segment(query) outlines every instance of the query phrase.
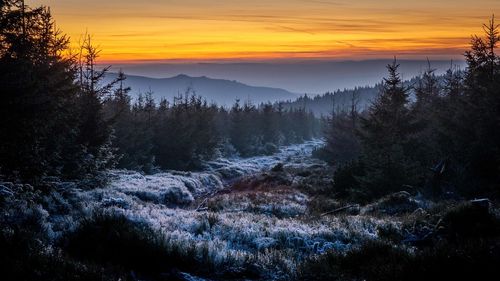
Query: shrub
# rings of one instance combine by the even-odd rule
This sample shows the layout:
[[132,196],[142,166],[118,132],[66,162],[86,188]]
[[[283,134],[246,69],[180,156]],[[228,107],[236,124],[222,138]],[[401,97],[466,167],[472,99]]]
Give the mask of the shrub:
[[420,207],[419,201],[415,200],[408,192],[404,191],[400,191],[383,197],[375,202],[364,207],[362,211],[363,214],[373,214],[378,215],[382,214],[389,215],[399,215],[413,212]]
[[17,194],[10,197],[0,207],[0,271],[2,280],[35,280],[39,281],[48,280],[54,281],[75,280],[117,280],[125,276],[113,268],[82,263],[65,255],[59,248],[51,244],[55,238],[47,218],[48,212],[35,202],[41,200],[39,194],[25,191],[21,194]]
[[500,272],[498,265],[500,261],[500,249],[497,245],[478,240],[459,245],[451,244],[444,240],[434,247],[423,250],[417,250],[413,253],[402,247],[393,246],[380,242],[368,242],[361,247],[350,251],[345,254],[330,252],[322,256],[311,258],[302,265],[298,273],[297,280],[351,280],[392,281],[403,280],[407,281],[418,280],[490,280],[492,276],[497,276]]
[[455,240],[486,238],[498,236],[500,233],[500,221],[487,209],[468,203],[463,203],[453,207],[446,211],[443,217],[441,225],[442,232],[450,239]]
[[337,193],[338,196],[344,198],[348,198],[354,201],[361,201],[363,202],[370,198],[369,190],[362,190],[359,182],[358,177],[362,176],[364,172],[364,168],[362,162],[358,161],[352,161],[338,166],[335,171],[333,178],[334,186],[333,190]]
[[[193,244],[177,243],[169,239],[161,232],[153,229],[144,223],[132,221],[123,215],[114,213],[97,213],[87,219],[83,220],[79,227],[65,238],[65,246],[70,256],[94,264],[110,264],[127,272],[133,272],[144,279],[161,280],[177,280],[181,271],[207,276],[219,276],[223,274],[235,274],[226,268],[219,268],[209,251],[207,244],[199,248]],[[206,227],[216,223],[216,217],[207,217]]]
[[70,255],[80,259],[98,264],[113,264],[127,269],[154,274],[158,274],[162,272],[167,272],[172,268],[176,266],[182,266],[183,260],[173,256],[167,252],[166,242],[161,234],[142,223],[132,222],[123,215],[117,214],[96,213],[91,217],[83,220],[78,228],[67,236],[65,240],[65,247]]
[[[389,280],[489,280],[500,273],[498,266],[500,262],[500,244],[498,243],[500,235],[500,220],[485,206],[468,202],[446,208],[440,207],[429,211],[423,215],[413,215],[408,217],[402,230],[390,225],[376,227],[380,239],[367,242],[345,253],[330,251],[323,255],[311,257],[300,266],[298,273],[298,280]],[[404,233],[417,235],[425,229],[424,233],[432,234],[433,239],[424,247],[408,247],[398,243],[402,241]]]

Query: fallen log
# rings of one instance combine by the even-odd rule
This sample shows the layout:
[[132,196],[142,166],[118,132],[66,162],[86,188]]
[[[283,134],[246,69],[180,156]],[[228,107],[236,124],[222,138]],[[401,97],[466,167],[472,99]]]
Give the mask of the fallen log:
[[326,212],[320,215],[321,217],[332,214],[349,209],[355,207],[359,206],[357,205],[359,204],[352,204],[350,205],[338,208],[334,210]]

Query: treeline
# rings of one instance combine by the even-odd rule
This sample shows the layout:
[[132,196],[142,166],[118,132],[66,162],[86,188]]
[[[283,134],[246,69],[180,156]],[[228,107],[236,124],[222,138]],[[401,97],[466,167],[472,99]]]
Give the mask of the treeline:
[[[333,111],[343,111],[350,106],[352,97],[355,94],[357,101],[358,110],[363,110],[369,107],[372,101],[376,99],[381,85],[378,84],[374,86],[357,87],[353,89],[338,90],[334,92],[328,92],[321,95],[314,96],[312,97],[306,94],[292,101],[284,102],[279,102],[283,108],[288,109],[304,108],[306,111],[310,111],[314,113],[317,118],[331,116]],[[409,81],[405,82],[409,84]]]
[[57,176],[67,178],[80,178],[94,175],[100,170],[115,167],[152,171],[156,167],[167,169],[192,169],[198,167],[203,159],[209,159],[219,153],[238,153],[243,156],[274,152],[279,145],[310,139],[318,130],[318,121],[303,109],[286,110],[268,105],[255,106],[249,103],[241,105],[237,102],[230,111],[207,103],[198,97],[189,93],[170,102],[164,100],[156,103],[149,93],[133,101],[122,83],[125,78],[123,74],[110,83],[102,82],[107,70],[98,70],[95,65],[100,51],[93,47],[90,36],[85,36],[80,47],[76,52],[68,47],[69,39],[56,29],[49,8],[41,7],[32,9],[24,5],[23,0],[0,1],[0,133],[0,175],[36,181],[45,176]]
[[336,112],[329,121],[326,147],[316,154],[337,166],[334,177],[334,190],[341,195],[355,197],[361,201],[399,190],[418,191],[434,196],[445,197],[452,194],[464,196],[498,196],[500,179],[500,57],[495,52],[500,40],[498,27],[493,19],[484,27],[486,38],[474,36],[471,42],[471,48],[465,55],[467,67],[464,71],[453,69],[448,70],[443,79],[438,79],[430,67],[418,80],[416,84],[410,87],[403,83],[398,72],[398,65],[396,61],[388,66],[389,76],[383,81],[380,94],[373,104],[365,111],[357,110],[356,97],[352,99],[351,107],[347,110]]
[[[307,111],[312,111],[317,118],[326,118],[331,116],[333,112],[338,112],[349,111],[354,98],[356,102],[356,107],[358,111],[364,111],[369,108],[379,95],[382,83],[378,83],[372,86],[367,86],[357,87],[350,89],[337,90],[333,92],[328,92],[321,95],[313,96],[305,94],[293,101],[279,102],[283,108],[288,109],[304,108]],[[402,82],[404,86],[410,87],[419,82],[417,76]],[[442,82],[444,78],[442,75],[436,76],[438,81]],[[414,99],[413,95],[410,99]]]
[[118,161],[117,167],[151,172],[154,168],[190,170],[199,168],[203,160],[208,160],[218,155],[229,156],[239,155],[244,157],[278,152],[278,146],[307,140],[318,134],[320,130],[319,120],[302,109],[290,110],[286,111],[268,104],[256,106],[248,102],[242,105],[237,100],[230,110],[208,103],[200,97],[187,90],[185,94],[177,97],[171,102],[163,99],[157,104],[150,93],[146,93],[133,102],[128,94],[129,89],[121,86],[125,77],[122,72],[118,77],[120,85],[111,97],[105,100],[105,113],[115,119],[112,126],[114,134],[113,147],[117,148]]

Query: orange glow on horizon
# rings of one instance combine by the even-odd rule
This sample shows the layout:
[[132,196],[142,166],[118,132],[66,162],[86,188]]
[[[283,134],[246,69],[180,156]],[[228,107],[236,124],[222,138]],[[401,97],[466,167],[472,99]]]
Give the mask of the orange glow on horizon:
[[87,31],[101,50],[100,62],[183,61],[305,59],[371,59],[397,56],[401,58],[432,58],[453,59],[460,58],[467,47],[472,34],[480,34],[482,24],[493,14],[500,11],[500,1],[496,0],[422,0],[418,1],[366,0],[351,1],[345,0],[254,0],[251,4],[242,0],[177,0],[121,1],[31,0],[26,3],[32,6],[44,5],[50,6],[58,27],[72,38],[72,47],[76,47],[80,36]]

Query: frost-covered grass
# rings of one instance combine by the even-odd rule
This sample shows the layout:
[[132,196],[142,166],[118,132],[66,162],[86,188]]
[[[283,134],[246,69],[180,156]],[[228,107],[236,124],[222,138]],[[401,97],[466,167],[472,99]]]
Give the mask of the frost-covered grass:
[[194,201],[194,197],[206,193],[221,189],[223,185],[219,178],[215,174],[205,173],[173,172],[168,172],[151,175],[143,175],[137,172],[131,171],[117,171],[110,171],[109,174],[112,179],[110,184],[105,189],[118,193],[133,196],[143,201],[161,204],[179,205],[188,204]]
[[[283,278],[294,272],[297,262],[307,255],[323,253],[329,250],[344,251],[364,240],[377,238],[377,227],[390,223],[380,219],[364,216],[358,216],[311,218],[306,213],[306,199],[304,194],[264,193],[256,195],[260,203],[254,203],[248,194],[225,194],[215,199],[223,206],[220,210],[200,212],[189,208],[173,208],[157,202],[143,200],[135,196],[109,190],[101,190],[85,191],[77,195],[80,199],[89,203],[88,208],[96,210],[108,210],[123,214],[131,220],[147,224],[165,234],[168,240],[185,248],[207,249],[215,264],[223,264],[230,260],[243,263],[249,259],[255,260],[258,266],[265,268],[268,261],[267,252],[273,253],[275,261],[279,256],[280,264],[288,266],[283,270]],[[112,204],[107,200],[96,200],[107,197],[112,198],[120,204]]]
[[133,221],[147,224],[163,233],[168,241],[181,249],[193,249],[198,253],[205,251],[210,258],[214,267],[221,265],[230,264],[234,266],[241,266],[251,259],[264,274],[275,274],[274,270],[268,271],[278,265],[282,266],[279,274],[274,279],[288,278],[295,272],[298,262],[308,255],[325,253],[330,250],[342,252],[364,241],[377,238],[377,229],[382,225],[393,224],[383,220],[364,216],[336,217],[326,217],[319,219],[311,219],[304,215],[283,218],[271,214],[266,210],[258,210],[254,209],[233,212],[231,209],[214,212],[207,211],[201,212],[179,208],[173,209],[163,205],[144,201],[131,196],[127,198],[123,197],[127,202],[126,207],[120,206],[108,206],[100,202],[95,202],[90,208],[97,210],[105,209],[122,214]]
[[279,152],[268,156],[258,156],[247,158],[234,157],[230,158],[221,158],[204,163],[205,170],[210,171],[218,175],[222,178],[228,180],[234,179],[243,176],[256,173],[270,169],[279,163],[285,163],[288,167],[299,166],[303,168],[317,163],[319,162],[309,157],[314,149],[323,145],[323,141],[317,139],[305,142],[305,143],[282,147],[279,150]]
[[[190,172],[165,171],[151,176],[130,171],[116,170],[108,172],[108,184],[99,188],[82,188],[82,183],[52,181],[45,183],[46,187],[35,189],[29,185],[0,182],[1,216],[0,246],[18,254],[0,255],[5,264],[28,264],[40,280],[67,280],[71,274],[78,274],[82,280],[96,280],[95,276],[106,276],[110,279],[172,280],[225,280],[230,279],[243,280],[387,280],[395,276],[403,280],[416,275],[407,273],[416,264],[422,270],[438,271],[440,265],[449,271],[448,256],[455,262],[470,266],[475,264],[461,258],[462,252],[482,260],[485,270],[491,270],[490,261],[498,251],[488,240],[499,236],[500,226],[497,213],[490,215],[465,205],[443,202],[432,203],[424,198],[405,192],[394,193],[361,206],[327,215],[321,214],[353,203],[336,199],[328,173],[329,167],[309,157],[309,152],[321,142],[312,142],[283,149],[275,155],[243,159],[239,158],[221,159],[207,163],[204,171]],[[43,272],[44,264],[51,264],[65,269]],[[22,277],[23,270],[12,265],[11,272]],[[363,267],[363,274],[359,273],[359,266]],[[437,246],[428,248],[429,243]]]
[[[322,164],[309,158],[310,151],[322,142],[313,141],[304,144],[283,148],[276,155],[248,158],[219,159],[208,163],[203,171],[191,172],[166,171],[151,176],[132,171],[114,170],[108,172],[109,183],[101,188],[81,189],[76,183],[50,182],[52,188],[36,196],[40,200],[25,210],[35,213],[49,240],[58,242],[69,233],[79,233],[84,225],[88,226],[86,231],[103,229],[90,227],[88,221],[97,213],[122,216],[133,225],[148,227],[162,237],[158,247],[166,247],[181,257],[191,257],[194,263],[202,263],[214,272],[231,272],[240,274],[244,271],[254,272],[247,276],[257,275],[264,279],[282,280],[293,277],[300,262],[309,256],[332,251],[344,252],[363,241],[376,238],[378,226],[389,224],[381,219],[365,216],[316,217],[308,209],[311,198],[295,186],[302,176],[287,172]],[[280,162],[285,166],[277,172],[268,172]],[[126,235],[135,235],[132,230]],[[137,235],[130,241],[139,239]]]
[[[152,175],[142,175],[136,172],[124,171],[110,171],[111,183],[103,188],[74,192],[70,201],[84,204],[84,209],[89,214],[96,210],[121,214],[135,222],[148,225],[163,234],[168,243],[182,249],[192,249],[199,256],[207,256],[215,268],[230,265],[236,269],[252,263],[265,278],[278,280],[293,277],[299,263],[309,256],[333,251],[344,252],[367,240],[376,239],[380,228],[399,227],[396,223],[369,216],[333,216],[317,217],[308,210],[311,197],[293,186],[300,176],[293,176],[283,172],[259,175],[263,171],[269,170],[279,163],[285,163],[284,170],[292,170],[322,164],[309,158],[309,154],[319,142],[310,143],[284,148],[276,155],[263,157],[223,159],[206,163],[208,169],[198,172],[177,172],[173,171]],[[247,175],[248,181],[237,179]],[[229,176],[226,170],[235,172]]]
[[[432,211],[436,206],[421,198],[402,192],[385,197],[351,211],[321,216],[323,212],[346,206],[349,202],[338,201],[331,194],[322,192],[330,187],[323,163],[309,158],[309,154],[318,141],[281,149],[277,155],[245,159],[235,158],[208,162],[205,170],[194,172],[167,171],[152,175],[144,175],[133,171],[114,170],[108,172],[109,183],[101,188],[81,189],[74,183],[52,182],[52,188],[17,202],[10,201],[16,208],[9,208],[2,218],[16,222],[18,217],[28,218],[27,222],[37,221],[35,230],[45,235],[34,240],[60,245],[76,258],[86,258],[98,263],[113,263],[126,268],[142,267],[139,271],[150,271],[163,276],[162,270],[182,270],[175,277],[187,279],[198,276],[216,279],[237,278],[268,280],[314,279],[315,270],[331,271],[339,270],[332,263],[347,263],[347,269],[353,259],[365,262],[363,254],[373,245],[395,256],[410,259],[413,249],[411,245],[402,244],[404,239],[409,237],[415,241],[430,228],[439,223],[439,216],[430,216],[427,212],[445,212],[441,210]],[[11,185],[1,190],[7,196],[14,197],[14,193],[25,194],[17,191],[33,187]],[[119,255],[105,255],[92,248],[93,243],[106,252],[119,251]],[[372,250],[366,257],[383,258]],[[394,251],[386,245],[404,245]],[[150,256],[155,256],[156,264],[150,265]],[[271,169],[281,162],[283,167]],[[237,171],[230,176],[226,171]],[[335,275],[326,274],[325,280]],[[95,218],[95,213],[105,216]],[[97,242],[91,239],[99,237]],[[98,258],[107,257],[107,261]]]
[[[358,248],[366,243],[401,232],[403,223],[397,219],[388,220],[374,212],[364,212],[360,215],[341,214],[332,216],[319,216],[317,208],[319,185],[328,185],[329,178],[324,178],[325,164],[309,157],[313,148],[321,144],[320,140],[283,148],[276,155],[247,158],[220,159],[205,163],[205,170],[193,172],[166,171],[151,175],[145,175],[134,171],[114,170],[108,172],[108,185],[87,190],[74,183],[54,182],[50,184],[55,188],[40,196],[41,201],[27,210],[36,210],[50,241],[61,241],[70,233],[74,233],[71,253],[80,258],[94,243],[89,237],[101,235],[104,240],[112,236],[117,238],[98,246],[106,248],[118,243],[114,251],[124,251],[117,256],[109,255],[109,261],[98,260],[105,254],[87,253],[96,262],[114,262],[127,267],[140,264],[147,269],[147,263],[142,263],[146,256],[155,255],[173,267],[203,276],[222,278],[233,275],[269,280],[282,280],[295,278],[301,264],[312,257],[333,253],[343,254]],[[127,220],[94,220],[95,213],[121,217]],[[322,203],[324,208],[345,204],[330,198]],[[157,251],[153,249],[160,248],[164,251]]]
[[198,197],[216,192],[232,181],[241,177],[269,170],[279,163],[284,163],[291,167],[299,165],[303,167],[317,162],[309,158],[311,151],[322,143],[319,139],[301,144],[281,148],[279,152],[271,156],[259,156],[248,158],[221,158],[204,163],[204,170],[196,172],[167,171],[151,175],[144,175],[138,172],[123,170],[114,170],[107,172],[110,179],[109,185],[101,190],[105,190],[101,195],[107,192],[109,196],[101,199],[113,204],[118,204],[123,194],[135,197],[143,201],[174,206],[185,205],[191,203]]

